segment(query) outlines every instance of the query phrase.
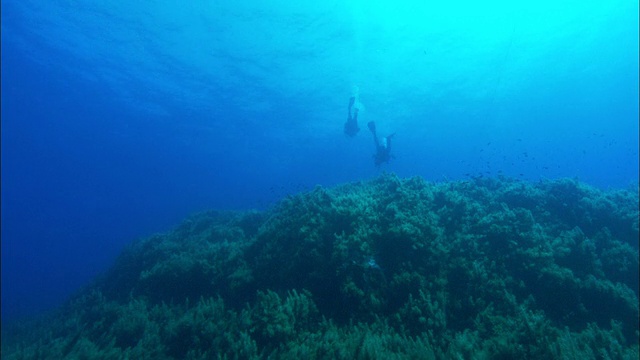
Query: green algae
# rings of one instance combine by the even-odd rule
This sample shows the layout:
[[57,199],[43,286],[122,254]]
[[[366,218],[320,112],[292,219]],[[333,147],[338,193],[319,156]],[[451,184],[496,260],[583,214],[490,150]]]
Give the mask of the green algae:
[[269,212],[206,212],[189,218],[172,232],[138,241],[125,250],[107,273],[48,317],[3,328],[2,356],[11,359],[99,358],[104,359],[255,359],[280,358],[361,359],[505,358],[540,359],[636,359],[638,355],[638,189],[602,191],[570,179],[532,183],[503,178],[479,178],[468,181],[429,183],[419,178],[400,179],[391,174],[369,182],[348,184],[331,189],[320,188],[284,199]]

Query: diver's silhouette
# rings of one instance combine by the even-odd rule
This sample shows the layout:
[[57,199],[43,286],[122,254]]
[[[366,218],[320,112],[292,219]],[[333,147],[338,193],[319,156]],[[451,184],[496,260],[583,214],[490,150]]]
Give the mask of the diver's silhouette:
[[378,166],[383,163],[388,163],[393,156],[391,154],[391,138],[396,134],[394,133],[382,138],[383,139],[378,138],[376,130],[375,122],[371,121],[367,124],[373,135],[376,148],[376,152],[374,156],[374,162],[376,166]]
[[348,113],[348,117],[346,122],[344,126],[344,131],[347,136],[354,137],[358,133],[360,129],[359,129],[357,121],[358,115],[358,109],[356,106],[354,109],[355,98],[353,95],[349,100]]

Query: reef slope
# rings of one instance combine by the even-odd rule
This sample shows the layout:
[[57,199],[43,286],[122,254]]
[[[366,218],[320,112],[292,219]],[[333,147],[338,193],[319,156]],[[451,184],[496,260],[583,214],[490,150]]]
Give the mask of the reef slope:
[[43,318],[7,326],[3,331],[2,356],[11,359],[58,359],[62,358],[141,359],[301,359],[419,359],[442,358],[477,359],[638,359],[638,189],[602,191],[570,179],[531,183],[505,178],[479,178],[467,181],[429,183],[419,178],[400,179],[391,174],[378,179],[290,196],[268,211],[235,213],[211,211],[193,216],[169,233],[146,238],[129,246],[106,274],[71,299],[64,307]]

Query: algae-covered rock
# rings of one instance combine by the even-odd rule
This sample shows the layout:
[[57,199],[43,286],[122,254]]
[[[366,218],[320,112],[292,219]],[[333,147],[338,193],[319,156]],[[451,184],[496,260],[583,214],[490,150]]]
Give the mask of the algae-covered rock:
[[391,174],[372,181],[348,184],[331,189],[319,188],[287,198],[265,212],[207,212],[191,217],[170,233],[152,236],[128,246],[109,271],[47,318],[6,325],[3,330],[2,356],[11,359],[110,358],[163,359],[255,359],[278,358],[359,359],[507,358],[628,359],[638,358],[638,190],[602,191],[569,179],[531,183],[505,178],[479,178],[468,181],[429,183],[419,178],[400,179]]

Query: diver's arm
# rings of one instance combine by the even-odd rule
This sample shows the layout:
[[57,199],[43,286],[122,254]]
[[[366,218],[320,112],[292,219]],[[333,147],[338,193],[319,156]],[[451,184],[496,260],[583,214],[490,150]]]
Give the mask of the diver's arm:
[[[349,100],[348,111],[348,122],[351,122],[352,120],[352,109],[355,103],[355,97],[351,96]],[[357,108],[356,110],[355,116],[357,119]]]

